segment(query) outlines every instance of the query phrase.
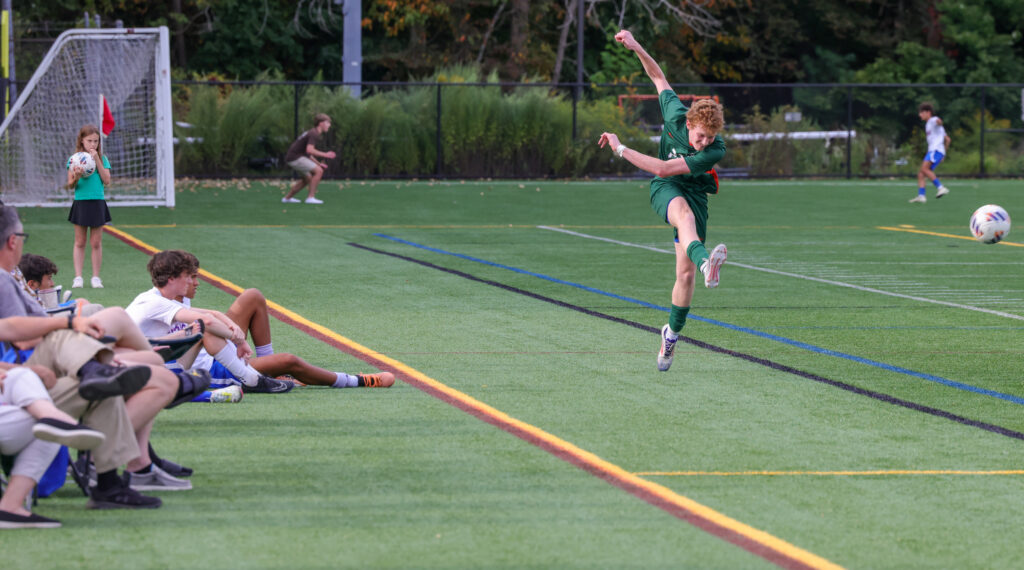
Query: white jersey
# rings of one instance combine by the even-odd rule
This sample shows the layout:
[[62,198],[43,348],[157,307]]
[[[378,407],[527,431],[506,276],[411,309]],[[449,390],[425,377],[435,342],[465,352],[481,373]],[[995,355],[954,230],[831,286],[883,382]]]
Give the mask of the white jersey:
[[149,338],[165,336],[171,333],[187,328],[188,324],[173,321],[175,316],[180,310],[187,308],[184,304],[174,300],[163,297],[155,287],[138,295],[126,308],[126,312],[138,326],[144,335]]
[[932,116],[926,123],[925,127],[925,131],[928,148],[928,152],[935,151],[945,154],[945,142],[946,132],[944,128],[940,123],[940,119],[936,116]]
[[[145,336],[149,338],[164,336],[187,328],[190,324],[181,322],[175,322],[174,318],[179,310],[190,308],[190,299],[186,298],[181,302],[163,297],[155,287],[138,295],[126,309],[127,313],[138,326]],[[205,349],[201,349],[192,366],[193,368],[210,369],[214,361],[213,357],[207,353]]]

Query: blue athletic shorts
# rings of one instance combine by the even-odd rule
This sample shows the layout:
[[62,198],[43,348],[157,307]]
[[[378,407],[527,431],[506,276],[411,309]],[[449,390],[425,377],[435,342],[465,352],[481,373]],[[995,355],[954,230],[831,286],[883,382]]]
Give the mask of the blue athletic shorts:
[[931,169],[934,170],[942,161],[944,157],[944,154],[938,151],[930,151],[925,155],[923,160],[931,163]]

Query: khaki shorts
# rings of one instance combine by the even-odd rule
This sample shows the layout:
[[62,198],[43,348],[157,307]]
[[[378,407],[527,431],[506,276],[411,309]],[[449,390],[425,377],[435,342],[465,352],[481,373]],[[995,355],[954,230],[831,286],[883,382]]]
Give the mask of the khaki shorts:
[[308,175],[320,165],[318,163],[307,157],[303,156],[286,164],[304,176]]

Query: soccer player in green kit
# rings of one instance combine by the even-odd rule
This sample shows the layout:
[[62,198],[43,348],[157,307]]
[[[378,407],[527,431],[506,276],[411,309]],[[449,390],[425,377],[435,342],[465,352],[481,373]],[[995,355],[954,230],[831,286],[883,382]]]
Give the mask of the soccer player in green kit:
[[685,323],[694,290],[696,270],[702,272],[706,288],[718,287],[719,271],[726,259],[727,247],[721,243],[709,254],[703,243],[706,233],[708,193],[718,193],[718,178],[712,167],[724,157],[726,147],[719,133],[725,124],[721,106],[710,99],[697,100],[689,110],[684,106],[670,86],[659,66],[627,30],[621,30],[614,38],[637,55],[645,71],[657,88],[664,121],[658,158],[632,150],[620,143],[616,134],[604,132],[599,139],[599,147],[608,146],[617,155],[641,169],[655,174],[650,191],[651,206],[659,216],[675,229],[676,278],[672,293],[672,305],[668,324],[662,328],[660,348],[657,360],[658,371],[667,371],[671,365],[678,335]]

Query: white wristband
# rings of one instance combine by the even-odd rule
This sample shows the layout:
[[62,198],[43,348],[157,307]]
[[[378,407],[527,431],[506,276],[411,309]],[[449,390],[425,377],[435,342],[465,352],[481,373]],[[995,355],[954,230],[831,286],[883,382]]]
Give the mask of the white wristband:
[[618,157],[622,157],[624,152],[627,148],[625,144],[620,144],[616,147],[615,152]]

